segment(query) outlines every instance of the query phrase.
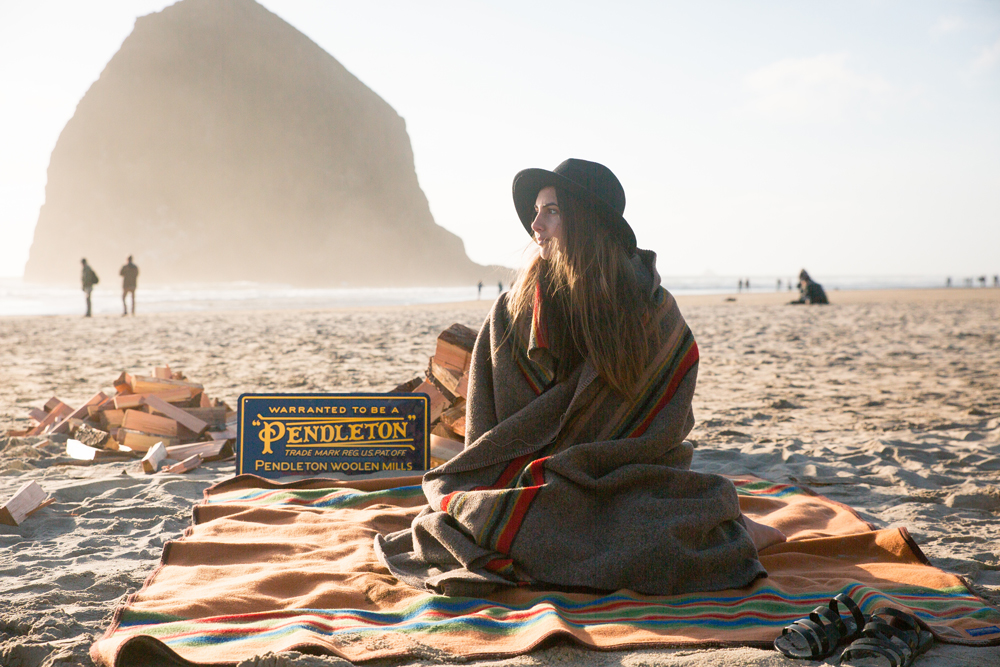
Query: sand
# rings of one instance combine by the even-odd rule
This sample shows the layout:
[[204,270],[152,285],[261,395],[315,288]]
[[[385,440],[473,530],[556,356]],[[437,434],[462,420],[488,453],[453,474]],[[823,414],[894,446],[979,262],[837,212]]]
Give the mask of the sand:
[[[830,292],[830,307],[786,306],[786,293],[678,298],[703,353],[695,405],[695,469],[730,474],[751,473],[773,481],[799,483],[853,507],[877,527],[906,526],[933,564],[966,577],[984,598],[1000,603],[1000,289]],[[246,391],[384,391],[423,372],[436,334],[454,321],[478,327],[490,306],[486,301],[446,305],[333,310],[164,314],[136,316],[0,318],[0,428],[28,426],[27,411],[55,395],[70,404],[80,403],[125,370],[138,371],[167,362],[231,405]],[[57,501],[16,527],[0,528],[0,665],[91,664],[87,652],[127,593],[137,590],[158,562],[164,542],[178,538],[189,524],[192,506],[207,486],[234,474],[233,462],[212,463],[186,475],[143,475],[127,464],[65,465],[58,444],[35,449],[38,439],[0,438],[0,498],[7,498],[26,480],[37,480]],[[794,665],[777,652],[756,650],[652,650],[597,653],[559,642],[529,655],[468,665]],[[1000,648],[969,648],[936,643],[918,666],[1000,665]],[[335,659],[285,654],[246,662],[261,667],[346,664]],[[426,664],[403,660],[384,664]]]

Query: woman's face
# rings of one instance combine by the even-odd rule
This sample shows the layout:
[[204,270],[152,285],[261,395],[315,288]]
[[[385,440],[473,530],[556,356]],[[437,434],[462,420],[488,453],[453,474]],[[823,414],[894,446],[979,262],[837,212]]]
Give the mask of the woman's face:
[[553,255],[557,247],[564,248],[565,240],[565,233],[562,223],[560,211],[554,186],[548,186],[539,191],[536,199],[535,208],[536,216],[531,226],[536,244],[539,246],[542,259],[549,260]]

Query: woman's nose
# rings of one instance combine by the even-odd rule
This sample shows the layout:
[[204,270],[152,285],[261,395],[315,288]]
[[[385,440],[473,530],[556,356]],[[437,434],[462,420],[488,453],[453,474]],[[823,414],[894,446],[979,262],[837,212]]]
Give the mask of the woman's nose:
[[537,233],[544,231],[544,224],[542,221],[541,212],[537,213],[534,220],[531,225],[532,230]]

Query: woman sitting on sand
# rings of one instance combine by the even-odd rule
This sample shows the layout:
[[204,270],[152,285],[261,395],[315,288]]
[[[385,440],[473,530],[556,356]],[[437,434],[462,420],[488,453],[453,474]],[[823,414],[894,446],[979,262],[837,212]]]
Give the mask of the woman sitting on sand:
[[375,539],[378,556],[396,577],[410,585],[450,595],[481,595],[498,586],[536,585],[667,594],[743,587],[765,573],[756,551],[784,539],[779,531],[754,523],[741,514],[734,485],[721,476],[689,471],[693,445],[683,440],[695,423],[691,406],[698,366],[698,348],[671,295],[660,286],[653,252],[637,249],[634,233],[624,218],[625,194],[616,176],[603,165],[571,158],[552,170],[528,169],[514,177],[514,208],[539,250],[510,291],[498,298],[478,337],[471,365],[464,452],[424,476],[423,489],[430,504],[406,530]]

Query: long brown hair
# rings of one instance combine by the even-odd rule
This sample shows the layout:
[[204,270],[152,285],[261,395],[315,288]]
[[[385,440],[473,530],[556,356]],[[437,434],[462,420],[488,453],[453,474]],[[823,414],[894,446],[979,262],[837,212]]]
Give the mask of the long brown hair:
[[517,331],[523,333],[530,330],[537,288],[541,296],[552,350],[560,360],[560,371],[583,357],[589,359],[605,382],[620,395],[631,396],[637,380],[645,368],[654,344],[649,315],[652,305],[651,295],[637,276],[626,248],[601,220],[604,213],[588,201],[557,187],[556,192],[566,247],[558,246],[547,261],[537,254],[520,273],[507,299],[507,307]]

